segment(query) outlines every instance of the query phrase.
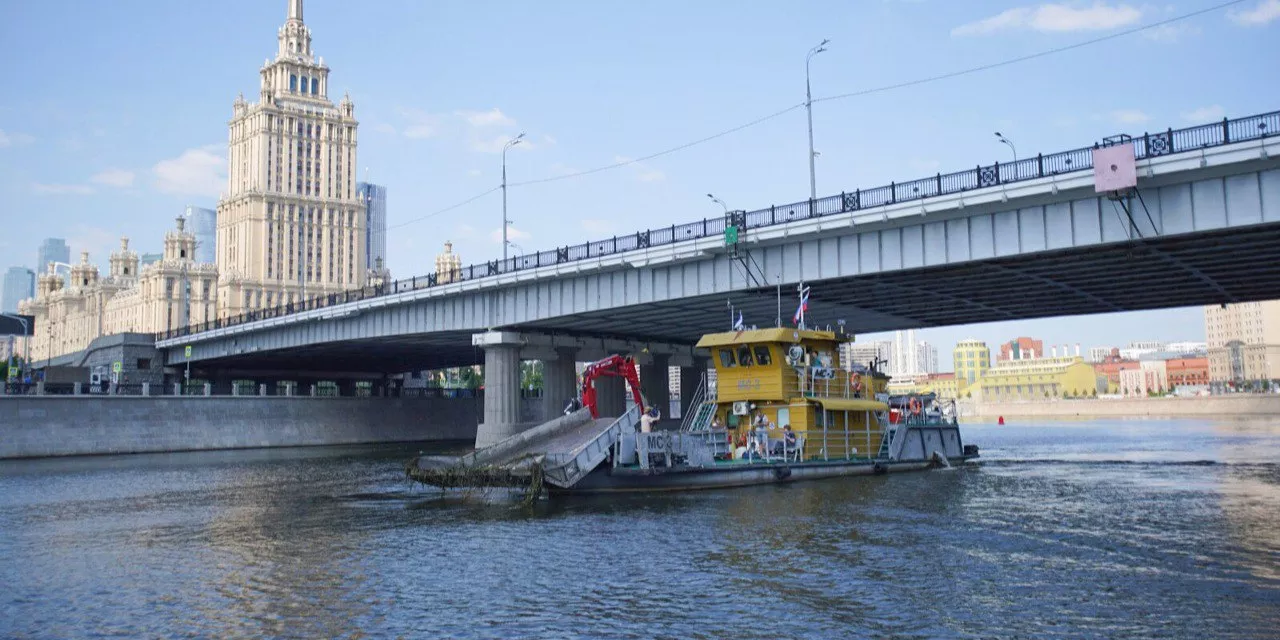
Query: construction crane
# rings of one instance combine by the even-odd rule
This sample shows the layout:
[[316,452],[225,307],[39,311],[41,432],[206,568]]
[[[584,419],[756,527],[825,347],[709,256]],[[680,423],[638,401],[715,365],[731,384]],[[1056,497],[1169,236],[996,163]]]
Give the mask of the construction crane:
[[640,384],[635,364],[633,358],[617,355],[612,355],[588,365],[582,375],[581,400],[583,405],[589,409],[593,418],[599,418],[596,392],[594,384],[595,380],[601,377],[622,377],[629,384],[634,402],[643,411],[646,406],[640,391]]

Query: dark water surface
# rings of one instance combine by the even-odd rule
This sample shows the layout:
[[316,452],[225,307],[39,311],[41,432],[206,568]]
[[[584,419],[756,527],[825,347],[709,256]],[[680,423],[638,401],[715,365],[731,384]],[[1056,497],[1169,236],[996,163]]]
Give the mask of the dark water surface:
[[336,448],[132,456],[0,463],[0,638],[138,637],[408,637],[673,637],[1275,638],[1280,632],[1280,419],[1258,421],[1140,420],[965,426],[965,439],[982,447],[983,462],[962,469],[662,496],[562,500],[536,506],[460,503],[405,484],[400,469],[417,447]]

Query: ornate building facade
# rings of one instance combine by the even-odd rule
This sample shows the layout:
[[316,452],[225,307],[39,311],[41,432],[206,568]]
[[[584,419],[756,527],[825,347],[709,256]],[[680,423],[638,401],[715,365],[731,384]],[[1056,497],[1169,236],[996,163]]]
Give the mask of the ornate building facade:
[[289,0],[287,20],[278,33],[278,50],[274,60],[265,62],[260,71],[260,101],[250,105],[242,95],[236,99],[229,127],[228,190],[217,206],[217,263],[220,273],[218,314],[223,317],[362,287],[367,279],[366,242],[367,208],[356,187],[357,155],[357,122],[349,95],[336,106],[329,98],[329,68],[313,52],[310,31],[303,22],[303,0]]
[[38,277],[36,296],[19,304],[20,313],[35,316],[34,332],[29,349],[31,359],[40,361],[83,350],[96,338],[119,333],[154,333],[214,319],[216,314],[218,271],[214,264],[195,262],[196,238],[185,226],[185,220],[179,217],[175,229],[166,234],[163,258],[157,262],[141,267],[139,255],[128,248],[129,238],[121,238],[121,248],[110,256],[110,271],[107,277],[101,277],[97,266],[90,263],[88,252],[83,252],[65,280],[53,265]]
[[461,266],[461,259],[459,255],[453,252],[453,244],[449,241],[444,242],[444,251],[436,256],[435,263],[435,272],[438,284],[444,284],[453,282],[460,278]]

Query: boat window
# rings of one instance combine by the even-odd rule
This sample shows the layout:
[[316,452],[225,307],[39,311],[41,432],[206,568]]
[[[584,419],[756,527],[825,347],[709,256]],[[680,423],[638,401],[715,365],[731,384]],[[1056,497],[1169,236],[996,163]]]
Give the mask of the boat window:
[[738,361],[740,366],[747,367],[752,366],[752,358],[751,347],[748,345],[741,345],[738,350]]
[[766,366],[771,364],[770,348],[766,346],[756,346],[755,351],[756,363],[762,366]]
[[730,368],[736,366],[734,352],[730,349],[723,349],[719,351],[721,367]]
[[779,427],[790,425],[789,408],[779,408],[777,411],[777,423]]

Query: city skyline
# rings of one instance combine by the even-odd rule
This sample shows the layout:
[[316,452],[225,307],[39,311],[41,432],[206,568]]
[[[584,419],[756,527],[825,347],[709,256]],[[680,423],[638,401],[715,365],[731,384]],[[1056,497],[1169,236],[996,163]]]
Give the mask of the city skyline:
[[[497,184],[495,143],[524,129],[531,135],[511,158],[513,185],[637,157],[726,129],[792,103],[802,87],[798,57],[820,38],[834,36],[828,51],[814,60],[815,98],[942,72],[937,59],[962,68],[1069,44],[1208,7],[1207,3],[1125,10],[1116,2],[1068,12],[1064,22],[991,21],[1027,3],[1004,3],[979,9],[928,2],[852,7],[814,3],[795,13],[756,7],[731,12],[663,4],[658,11],[621,8],[616,24],[594,25],[595,13],[512,7],[496,23],[463,8],[380,5],[362,9],[361,18],[388,30],[377,39],[350,36],[341,4],[312,1],[307,16],[323,55],[342,67],[332,96],[349,87],[363,110],[360,177],[395,190],[400,207],[389,212],[388,263],[397,275],[428,274],[436,247],[452,239],[465,265],[500,255],[495,195],[419,223],[409,222]],[[134,1],[137,12],[93,5],[63,17],[42,6],[19,6],[6,45],[54,62],[70,56],[87,65],[94,90],[74,92],[79,111],[62,106],[73,93],[23,69],[5,69],[0,79],[30,90],[0,102],[0,187],[10,194],[8,207],[48,210],[50,214],[21,221],[0,250],[22,254],[14,238],[62,235],[101,262],[122,235],[142,238],[188,204],[210,208],[226,188],[226,128],[232,96],[255,91],[244,69],[259,64],[284,7],[283,1],[186,8]],[[1273,2],[1247,3],[1051,58],[855,100],[815,104],[819,194],[1001,159],[1011,151],[990,135],[998,129],[1016,141],[1023,154],[1079,146],[1105,135],[1189,124],[1276,108],[1280,91],[1243,73],[1276,49]],[[808,191],[801,111],[687,151],[576,179],[512,188],[512,240],[529,251],[718,213],[704,208],[707,189],[741,208],[797,199]],[[1203,314],[1198,308],[919,330],[921,338],[942,346],[939,366],[948,370],[951,343],[973,336],[994,345],[1022,334],[1091,346],[1143,340],[1203,340]],[[205,36],[202,55],[182,63],[192,71],[164,84],[119,80],[170,76],[173,62],[153,55],[155,47],[227,27],[246,33],[236,43]],[[1144,59],[1142,73],[1162,93],[1141,99],[1126,91],[1129,74],[1097,74],[1092,70],[1113,57]],[[779,36],[766,45],[704,35],[756,29],[775,25]],[[506,43],[451,57],[467,37],[497,28]],[[404,55],[393,54],[389,44],[416,30],[439,36]],[[656,18],[674,24],[666,47],[637,38]],[[379,59],[423,67],[430,81],[407,83]],[[122,14],[130,15],[131,43],[111,35]],[[103,117],[126,101],[137,113],[121,120]],[[944,111],[935,106],[958,98],[970,108]],[[1243,70],[1240,74],[1195,73],[1225,66]],[[1199,87],[1173,81],[1189,75],[1203,76]],[[840,21],[867,27],[831,34]],[[579,38],[571,43],[550,42],[561,31]],[[665,90],[650,96],[658,69]],[[107,61],[87,53],[113,49]],[[875,127],[849,127],[848,122],[879,122]],[[1069,84],[1087,83],[1085,98]],[[509,50],[530,52],[512,61]],[[68,36],[46,37],[52,27]],[[617,117],[635,120],[618,129]]]

